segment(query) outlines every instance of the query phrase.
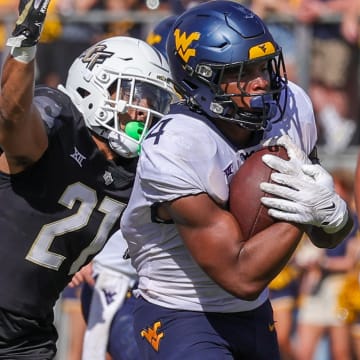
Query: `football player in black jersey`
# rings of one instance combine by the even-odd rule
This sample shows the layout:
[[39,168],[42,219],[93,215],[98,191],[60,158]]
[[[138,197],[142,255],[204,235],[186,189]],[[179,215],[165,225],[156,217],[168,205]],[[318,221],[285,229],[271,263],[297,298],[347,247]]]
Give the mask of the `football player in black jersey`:
[[11,51],[4,64],[1,81],[0,106],[0,147],[3,151],[0,156],[0,226],[1,230],[0,267],[0,359],[53,359],[56,353],[57,332],[53,324],[53,307],[61,292],[81,266],[89,262],[119,226],[119,218],[128,200],[133,183],[135,168],[142,140],[153,120],[166,112],[174,94],[169,79],[169,69],[165,58],[143,41],[125,37],[115,37],[99,42],[79,56],[70,68],[65,86],[56,89],[45,87],[34,88],[36,46],[45,17],[49,0],[20,0],[19,16],[14,30],[7,43]]

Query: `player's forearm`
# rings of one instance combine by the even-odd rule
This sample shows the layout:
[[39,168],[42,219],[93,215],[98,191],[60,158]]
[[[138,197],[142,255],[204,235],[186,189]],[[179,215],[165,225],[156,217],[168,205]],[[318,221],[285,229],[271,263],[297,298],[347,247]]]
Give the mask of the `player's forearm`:
[[309,227],[306,231],[309,237],[313,244],[320,248],[334,248],[343,241],[353,228],[353,220],[351,216],[349,216],[346,225],[342,229],[335,233],[330,234],[325,232],[322,228],[313,226]]
[[30,117],[29,111],[32,103],[34,86],[35,70],[34,60],[36,53],[36,45],[40,38],[41,32],[50,0],[39,0],[35,2],[28,0],[19,0],[18,9],[19,16],[15,23],[15,25],[10,37],[6,40],[6,45],[10,47],[10,54],[5,63],[2,76],[2,99],[1,108],[3,112],[2,116],[4,120],[11,116],[13,121],[20,120],[26,116]]
[[268,285],[278,274],[288,262],[292,256],[299,243],[303,233],[297,226],[279,222],[271,226],[248,240],[244,245],[238,257],[236,272],[240,278],[235,283],[237,286],[237,296],[246,300],[255,300]]
[[6,45],[10,47],[10,53],[5,62],[3,69],[1,83],[0,112],[1,123],[0,126],[0,142],[2,146],[5,140],[13,142],[14,133],[22,126],[22,123],[26,117],[32,118],[31,109],[33,96],[35,72],[35,67],[34,60],[36,53],[36,45],[39,40],[48,5],[50,0],[40,0],[35,2],[27,0],[19,0],[18,11],[19,16],[14,25],[14,28],[10,36],[6,41]]
[[213,275],[221,286],[238,298],[249,301],[256,300],[268,285],[279,273],[289,261],[299,243],[303,233],[300,229],[293,225],[282,223],[277,223],[260,232],[248,240],[244,242],[235,259],[223,259],[223,273],[230,274],[225,282],[220,281],[221,277],[217,272]]
[[18,125],[18,122],[28,115],[31,107],[33,97],[35,73],[34,60],[27,64],[18,61],[10,54],[4,64],[1,82],[1,88],[0,103],[1,115],[0,120],[2,129],[9,129],[9,126],[13,127]]

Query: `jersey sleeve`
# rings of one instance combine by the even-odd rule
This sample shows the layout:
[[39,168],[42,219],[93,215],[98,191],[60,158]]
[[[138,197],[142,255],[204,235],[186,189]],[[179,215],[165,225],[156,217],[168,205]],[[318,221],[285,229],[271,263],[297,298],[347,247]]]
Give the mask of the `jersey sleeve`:
[[[146,197],[153,202],[157,202],[170,201],[180,197],[206,192],[216,200],[224,201],[222,199],[227,197],[227,191],[220,181],[216,183],[219,176],[224,176],[223,172],[215,166],[217,162],[212,159],[217,155],[217,144],[208,133],[209,129],[205,124],[190,118],[172,119],[165,127],[161,135],[157,138],[151,136],[147,138],[143,145],[142,152],[139,162],[138,172],[141,183],[141,187],[144,192]],[[193,129],[184,133],[181,129],[185,126],[189,126]]]

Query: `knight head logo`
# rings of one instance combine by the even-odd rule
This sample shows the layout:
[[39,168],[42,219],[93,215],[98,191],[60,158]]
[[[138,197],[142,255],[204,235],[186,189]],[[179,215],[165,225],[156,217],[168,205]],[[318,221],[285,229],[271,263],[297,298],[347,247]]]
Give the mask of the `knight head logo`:
[[187,36],[186,32],[182,32],[178,27],[174,32],[175,44],[176,50],[178,54],[183,60],[187,64],[190,58],[191,57],[196,55],[196,50],[192,48],[191,47],[191,46],[194,40],[195,41],[199,40],[201,36],[199,32],[194,32],[188,35]]

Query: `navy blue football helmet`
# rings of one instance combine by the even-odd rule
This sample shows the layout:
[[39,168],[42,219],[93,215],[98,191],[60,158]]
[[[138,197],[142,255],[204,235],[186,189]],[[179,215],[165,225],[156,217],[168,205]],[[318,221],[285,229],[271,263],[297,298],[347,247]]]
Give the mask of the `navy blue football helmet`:
[[[283,116],[283,109],[280,103],[280,94],[282,90],[287,88],[287,82],[285,66],[281,49],[273,39],[264,22],[254,13],[242,5],[234,1],[218,0],[203,3],[188,10],[178,17],[172,27],[172,33],[168,35],[167,51],[170,68],[177,90],[188,102],[194,109],[203,112],[212,118],[218,118],[237,123],[248,130],[260,130],[266,128],[269,119],[280,113],[279,118]],[[225,70],[238,71],[238,77],[240,81],[245,65],[259,61],[267,61],[271,82],[270,91],[262,95],[246,93],[242,88],[240,96],[251,96],[251,109],[240,108],[232,101],[232,97],[240,95],[227,93],[220,88]]]
[[171,15],[161,20],[148,35],[146,39],[146,42],[154,47],[161,52],[164,57],[167,58],[166,48],[166,44],[167,38],[170,32],[171,28],[175,21],[177,17],[175,15]]

